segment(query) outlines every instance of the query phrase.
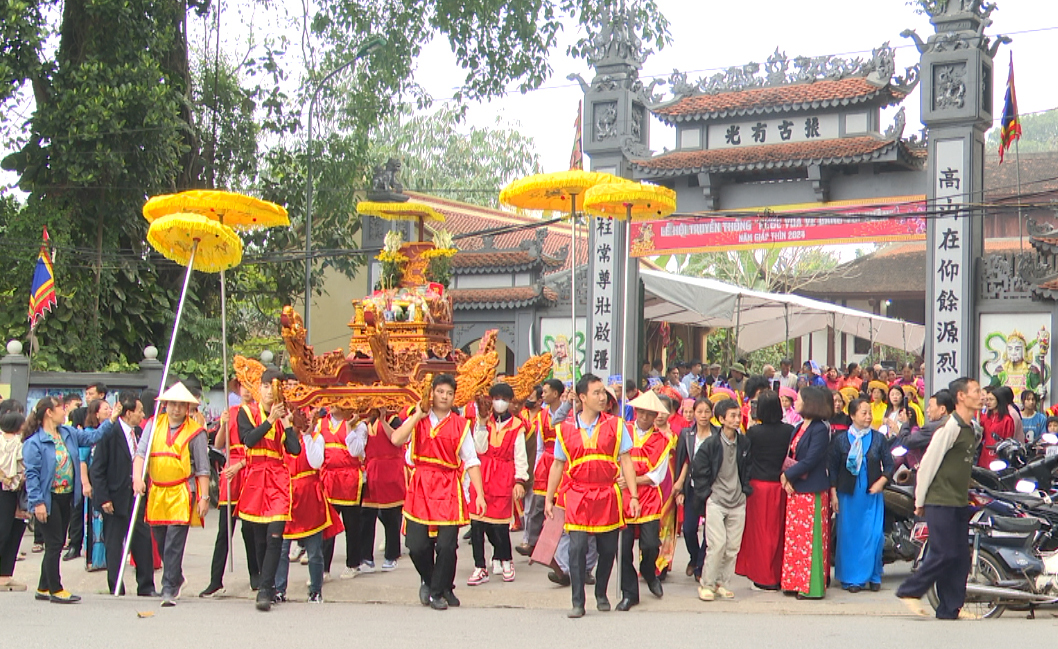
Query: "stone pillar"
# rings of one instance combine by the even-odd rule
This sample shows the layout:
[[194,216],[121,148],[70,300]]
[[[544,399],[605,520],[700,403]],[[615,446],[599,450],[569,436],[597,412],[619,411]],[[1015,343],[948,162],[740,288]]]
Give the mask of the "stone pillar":
[[[649,54],[636,34],[634,15],[622,8],[604,12],[588,58],[596,73],[590,84],[576,75],[585,94],[581,136],[584,151],[590,158],[590,171],[605,172],[632,179],[629,157],[649,157],[649,115],[646,109],[647,93],[638,77],[638,73]],[[622,355],[627,354],[629,376],[635,378],[639,367],[638,339],[642,317],[638,263],[628,256],[628,222],[593,218],[588,221],[590,227],[588,270],[587,370],[604,378],[622,374]],[[628,331],[624,331],[622,317],[624,301],[628,300],[629,320]]]
[[1010,41],[1002,36],[992,45],[982,32],[992,23],[989,16],[995,5],[984,5],[978,0],[940,3],[928,10],[936,32],[924,43],[915,36],[921,54],[921,116],[928,129],[929,174],[931,184],[926,197],[935,216],[929,220],[927,239],[927,333],[925,349],[927,391],[931,392],[946,387],[951,380],[964,376],[976,376],[977,354],[975,267],[983,252],[982,212],[968,206],[982,201],[984,176],[984,133],[993,123],[993,56],[1001,43]]
[[7,355],[0,360],[0,394],[5,399],[10,398],[25,404],[28,398],[29,384],[29,375],[30,363],[28,358],[22,354],[23,348],[22,344],[15,339],[7,343]]
[[162,391],[161,383],[163,378],[164,364],[157,360],[158,354],[158,350],[154,345],[149,345],[143,351],[144,357],[139,364],[140,369],[144,376],[146,387],[152,389]]

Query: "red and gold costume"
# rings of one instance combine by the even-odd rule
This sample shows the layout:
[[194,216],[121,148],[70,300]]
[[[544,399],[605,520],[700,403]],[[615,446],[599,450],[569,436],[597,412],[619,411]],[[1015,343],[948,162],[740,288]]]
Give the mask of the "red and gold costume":
[[192,439],[205,432],[201,425],[188,416],[177,431],[170,430],[167,414],[160,414],[156,420],[148,464],[148,473],[150,484],[145,514],[146,523],[153,525],[203,525],[196,509],[189,483],[193,473],[189,446]]
[[[237,509],[238,518],[255,523],[266,523],[291,520],[291,493],[290,474],[284,461],[285,451],[283,443],[284,426],[277,420],[256,446],[246,449],[247,466],[243,478],[243,487]],[[263,423],[262,413],[255,404],[243,406],[243,412],[255,427]]]
[[539,495],[546,495],[548,479],[551,467],[555,458],[554,453],[557,434],[556,428],[551,424],[551,414],[548,408],[544,407],[536,415],[533,422],[534,434],[538,434],[537,444],[542,444],[542,451],[534,470],[534,478],[533,493]]
[[615,482],[620,469],[619,459],[623,420],[602,412],[595,426],[594,434],[589,437],[586,429],[579,427],[575,418],[559,424],[557,439],[567,459],[567,469],[569,477],[564,490],[565,506],[565,530],[570,531],[583,531],[591,533],[601,533],[620,528],[624,523],[621,493]]
[[[228,458],[225,468],[236,465],[246,459],[246,447],[241,442],[238,432],[238,414],[242,406],[233,406],[229,408],[228,431]],[[231,477],[230,480],[220,477],[219,482],[219,506],[223,507],[227,505],[237,506],[242,487],[244,468]]]
[[[654,428],[644,434],[634,423],[630,423],[629,430],[633,445],[629,453],[633,463],[637,477],[646,475],[658,469],[662,462],[667,462],[672,444],[670,438]],[[671,481],[667,494],[662,485],[644,484],[638,485],[638,496],[641,508],[640,517],[632,519],[628,508],[630,496],[626,488],[624,492],[626,522],[630,524],[639,524],[660,519],[668,495],[671,495]]]
[[452,411],[433,427],[428,416],[418,422],[411,437],[410,454],[414,468],[404,504],[404,518],[425,525],[468,525],[467,505],[461,483],[461,461],[459,451],[465,437],[471,433],[466,419]]
[[324,488],[329,502],[335,505],[350,506],[360,505],[363,491],[363,465],[361,459],[350,454],[346,441],[348,433],[347,423],[343,421],[335,428],[330,417],[323,417],[317,422],[314,433],[322,435],[324,440],[324,462],[320,471]]
[[333,506],[328,501],[320,471],[312,467],[308,461],[306,449],[303,444],[301,451],[297,456],[285,453],[285,461],[290,477],[292,506],[290,519],[286,524],[283,536],[288,539],[297,539],[306,538],[320,532],[325,532],[325,538],[330,538],[344,531],[344,527]]
[[[525,422],[519,417],[510,417],[503,427],[498,426],[494,418],[490,417],[487,422],[489,442],[486,451],[477,455],[481,463],[482,481],[487,510],[483,516],[474,513],[470,514],[470,519],[491,523],[509,524],[513,519],[514,506],[513,491],[516,480],[515,455],[515,446],[519,441],[519,434],[525,435]],[[470,485],[471,498],[476,499],[476,490]]]
[[365,449],[366,474],[367,479],[362,501],[364,508],[385,509],[403,505],[407,488],[404,452],[402,448],[393,444],[383,429],[380,420],[368,424],[368,436]]

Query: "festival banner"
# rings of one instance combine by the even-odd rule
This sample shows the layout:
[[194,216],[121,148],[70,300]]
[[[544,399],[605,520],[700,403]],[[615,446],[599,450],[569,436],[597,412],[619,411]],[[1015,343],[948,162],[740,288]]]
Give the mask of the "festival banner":
[[[835,202],[823,204],[807,204],[734,210],[747,213],[745,217],[712,217],[707,213],[696,216],[683,216],[654,221],[638,222],[631,225],[632,244],[631,251],[634,257],[751,249],[858,243],[878,243],[900,241],[924,241],[926,237],[926,219],[922,216],[926,210],[925,196],[919,195]],[[821,212],[834,216],[818,216]]]

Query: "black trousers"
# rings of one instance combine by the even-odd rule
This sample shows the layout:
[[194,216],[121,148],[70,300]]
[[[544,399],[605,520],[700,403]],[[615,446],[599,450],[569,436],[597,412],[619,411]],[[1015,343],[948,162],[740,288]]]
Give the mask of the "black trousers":
[[[103,540],[106,558],[108,589],[113,594],[121,565],[124,541],[127,533],[131,516],[131,510],[123,513],[116,510],[114,514],[103,514]],[[140,507],[140,511],[130,544],[130,553],[136,565],[137,594],[149,594],[155,592],[151,530],[144,520],[144,507]],[[124,592],[124,585],[120,591]]]
[[[346,568],[357,568],[361,563],[361,544],[362,510],[361,506],[334,505],[342,519],[345,530],[344,534],[346,551]],[[324,564],[324,573],[330,573],[335,546],[335,541],[333,537],[323,542]]]
[[[232,515],[227,524],[225,520],[228,507],[223,504],[219,509],[218,526],[211,566],[211,577],[210,586],[223,586],[223,576],[228,556],[228,544],[229,538],[233,537],[236,522],[240,520],[235,513],[235,506],[231,507]],[[241,525],[241,534],[245,548],[247,560],[247,566],[251,581],[255,581],[259,575],[259,564],[256,554],[256,545],[252,530],[244,521]]]
[[18,491],[0,491],[0,577],[12,577],[20,545],[27,523],[22,519],[16,519],[15,514],[18,508]]
[[[250,528],[253,536],[260,577],[259,598],[262,592],[270,596],[275,586],[275,577],[281,554],[282,537],[285,527],[285,522],[281,521],[268,523],[253,523],[243,520],[242,525]],[[287,560],[286,556],[281,558]]]
[[456,567],[459,525],[439,525],[436,537],[430,537],[428,526],[409,520],[406,523],[406,543],[412,560],[423,583],[428,585],[431,598],[440,598],[444,592],[453,590]]
[[84,550],[85,542],[85,517],[84,501],[83,499],[81,505],[71,512],[68,524],[67,537],[67,546],[76,548],[80,552]]
[[618,547],[619,530],[613,530],[608,532],[592,534],[588,532],[578,531],[569,531],[569,561],[572,592],[572,603],[574,607],[585,607],[585,597],[586,559],[589,537],[595,535],[599,557],[596,569],[595,595],[598,602],[607,600],[607,588]]
[[706,552],[706,545],[704,531],[701,535],[701,540],[699,540],[699,533],[700,521],[704,508],[691,494],[685,497],[684,510],[684,518],[682,531],[691,562],[694,567],[694,574],[700,579]]
[[486,568],[485,549],[484,545],[486,535],[493,548],[493,561],[512,561],[512,551],[509,523],[496,524],[482,521],[471,520],[471,538],[475,568]]
[[374,562],[374,547],[376,535],[376,520],[381,520],[385,533],[385,546],[384,559],[390,561],[395,561],[401,556],[400,539],[400,532],[403,506],[397,506],[383,509],[367,507],[362,507],[361,532],[361,543],[360,556],[362,560]]
[[969,509],[965,507],[927,506],[925,508],[925,516],[929,531],[928,550],[921,565],[897,590],[897,597],[922,597],[935,583],[939,603],[935,616],[940,619],[956,619],[965,601],[966,582],[971,566],[971,552],[968,540]]
[[60,559],[69,524],[73,502],[73,493],[61,494],[51,493],[51,510],[45,522],[38,524],[42,531],[45,546],[38,589],[54,594],[63,590],[60,571]]
[[628,524],[621,533],[620,545],[621,557],[621,572],[620,587],[624,597],[638,602],[640,593],[639,582],[635,567],[634,554],[635,532],[639,530],[639,546],[641,557],[639,565],[639,573],[648,584],[652,583],[658,579],[656,567],[656,563],[660,549],[660,521],[656,520],[638,524]]

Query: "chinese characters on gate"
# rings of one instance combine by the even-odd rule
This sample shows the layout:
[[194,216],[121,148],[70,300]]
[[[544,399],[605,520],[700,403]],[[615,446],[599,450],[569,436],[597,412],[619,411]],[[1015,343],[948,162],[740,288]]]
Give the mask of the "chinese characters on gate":
[[932,305],[934,329],[931,333],[933,349],[931,363],[935,386],[944,386],[952,380],[966,373],[967,308],[964,292],[966,276],[970,269],[966,265],[968,214],[965,209],[967,188],[963,167],[963,142],[959,140],[937,142],[937,165],[934,188],[936,216],[931,222],[932,238]]
[[820,115],[822,116],[757,118],[751,121],[735,123],[713,124],[708,127],[707,148],[712,149],[811,141],[839,137],[838,115]]
[[590,222],[593,229],[592,263],[589,265],[593,284],[591,293],[593,300],[591,318],[591,371],[598,375],[605,377],[615,370],[615,360],[612,348],[617,343],[615,322],[616,306],[618,302],[616,291],[620,282],[615,282],[616,260],[620,253],[616,249],[616,240],[613,221],[606,218],[596,218]]

